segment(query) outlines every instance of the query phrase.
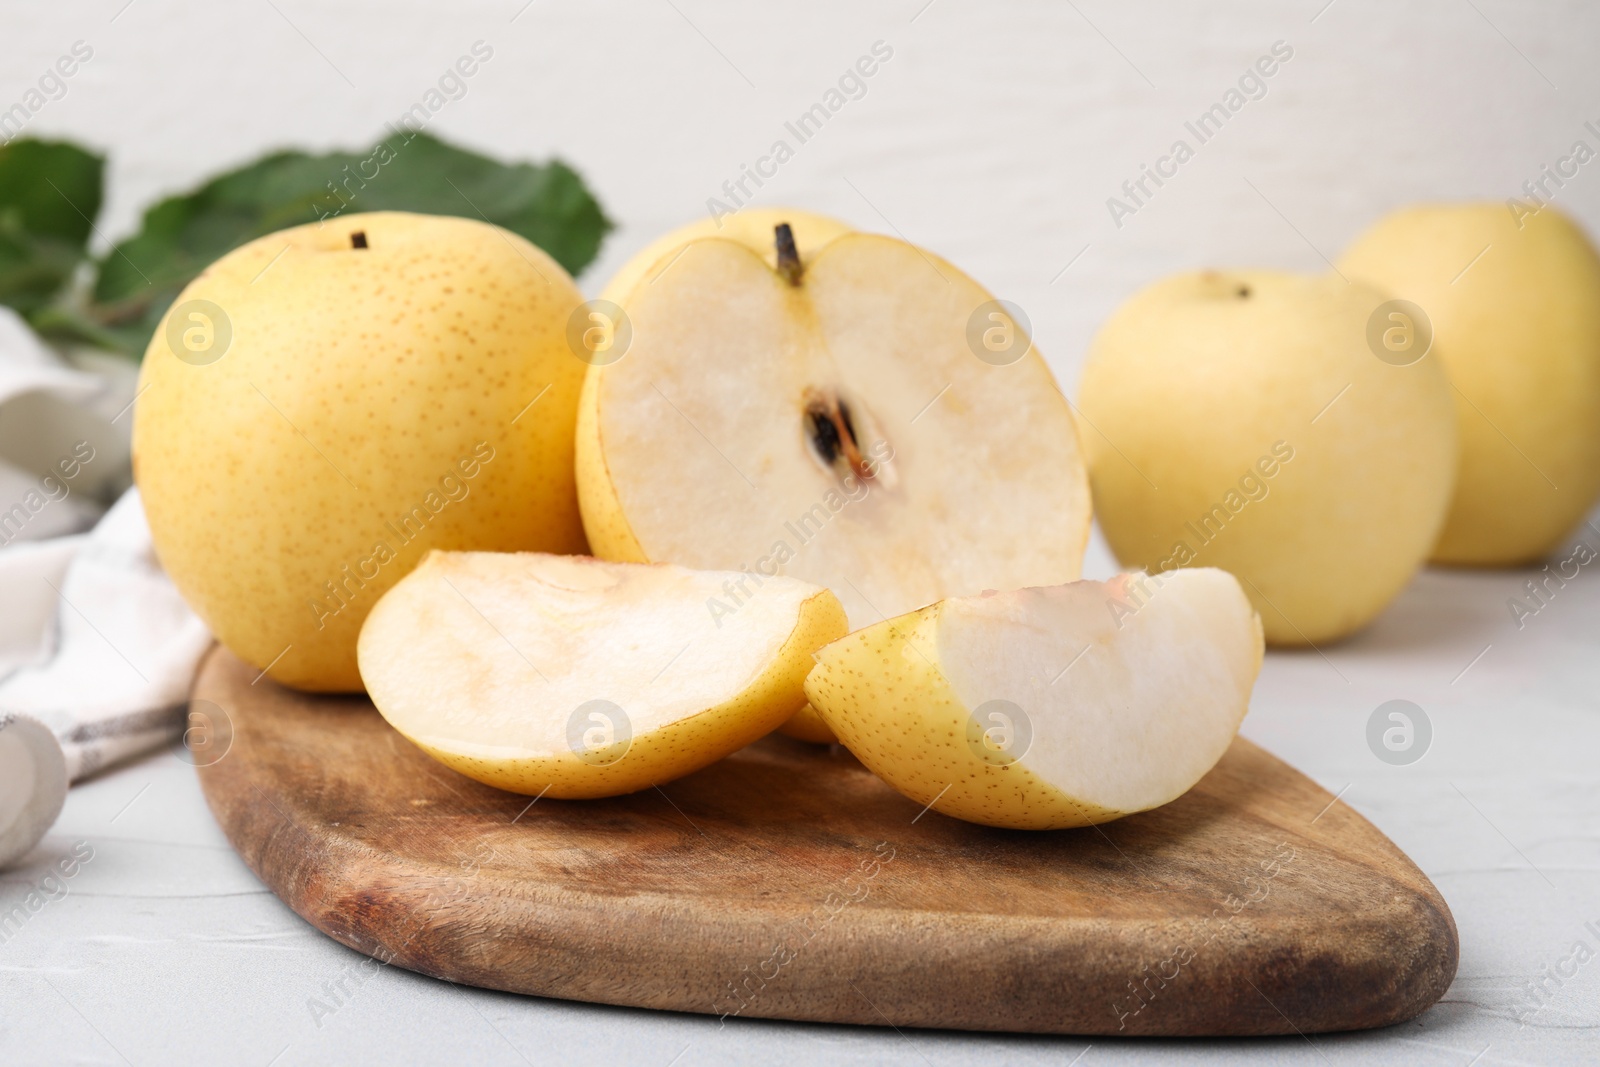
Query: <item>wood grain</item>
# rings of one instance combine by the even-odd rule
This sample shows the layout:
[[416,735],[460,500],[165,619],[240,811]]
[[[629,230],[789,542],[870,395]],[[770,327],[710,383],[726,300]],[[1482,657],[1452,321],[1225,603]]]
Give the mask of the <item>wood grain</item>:
[[1442,997],[1457,969],[1458,935],[1447,907],[1430,881],[1379,831],[1304,776],[1242,738],[1196,788],[1172,805],[1098,828],[1040,833],[992,830],[921,811],[845,754],[773,736],[693,776],[627,797],[601,801],[531,800],[480,785],[434,762],[389,728],[364,698],[311,696],[281,689],[218,648],[204,665],[193,696],[231,725],[231,748],[199,773],[209,803],[232,842],[256,874],[311,925],[376,959],[458,983],[560,998],[711,1014],[915,1027],[1083,1034],[1258,1035],[1368,1028],[1408,1020]]

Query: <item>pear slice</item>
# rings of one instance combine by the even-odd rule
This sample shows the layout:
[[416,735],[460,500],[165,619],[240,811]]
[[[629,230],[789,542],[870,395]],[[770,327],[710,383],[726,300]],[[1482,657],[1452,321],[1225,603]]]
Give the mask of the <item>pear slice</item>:
[[909,798],[960,819],[1014,829],[1053,829],[1105,822],[1175,800],[1204,776],[1228,748],[1244,716],[1263,657],[1262,624],[1235,578],[1216,568],[1195,568],[947,600],[851,634],[821,650],[805,687],[812,706],[860,761]]
[[[840,598],[853,625],[866,625],[953,595],[1071,580],[1079,576],[1091,518],[1088,482],[1070,408],[1031,342],[981,287],[949,264],[901,240],[855,232],[838,235],[812,254],[770,262],[742,242],[718,238],[692,241],[624,298],[632,339],[622,359],[588,371],[576,442],[580,502],[591,547],[600,557],[795,576],[829,588]],[[738,609],[738,591],[724,606]]]
[[831,592],[792,578],[767,578],[749,590],[737,612],[716,618],[706,605],[738,582],[751,586],[746,575],[698,572],[672,565],[638,565],[559,555],[435,551],[380,599],[359,634],[358,661],[369,695],[387,721],[430,755],[469,777],[509,791],[562,798],[587,798],[623,794],[665,782],[708,765],[776,728],[806,702],[802,684],[817,649],[847,632],[843,609]]

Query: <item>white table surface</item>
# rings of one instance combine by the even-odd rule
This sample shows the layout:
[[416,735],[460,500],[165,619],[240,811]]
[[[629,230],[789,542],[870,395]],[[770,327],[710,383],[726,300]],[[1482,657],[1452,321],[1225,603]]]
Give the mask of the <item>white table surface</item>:
[[[1167,272],[1222,263],[1317,271],[1377,214],[1413,199],[1513,197],[1600,117],[1600,6],[1497,0],[1313,0],[1201,4],[880,2],[829,0],[780,7],[727,0],[461,0],[457,2],[98,0],[92,3],[7,5],[0,107],[7,106],[78,39],[95,49],[65,93],[32,117],[26,133],[82,139],[108,152],[110,188],[98,243],[127,234],[150,201],[277,146],[357,147],[406,110],[474,40],[488,41],[496,56],[428,126],[442,137],[507,158],[563,157],[583,171],[620,227],[582,283],[589,293],[651,237],[692,217],[879,39],[895,56],[758,194],[757,203],[802,205],[930,246],[1029,312],[1036,340],[1070,393],[1094,328],[1129,293]],[[0,911],[27,892],[51,861],[84,840],[96,855],[0,952],[0,1064],[632,1063],[903,1064],[1182,1062],[1536,1064],[1600,1062],[1600,962],[1587,962],[1525,1026],[1514,1020],[1524,980],[1563,960],[1600,914],[1600,581],[1595,563],[1519,632],[1506,606],[1525,574],[1426,572],[1370,631],[1322,655],[1270,653],[1243,732],[1342,795],[1410,854],[1445,894],[1461,931],[1461,972],[1446,999],[1415,1022],[1380,1033],[1241,1042],[1124,1041],[965,1035],[695,1018],[463,990],[387,967],[319,1027],[306,1004],[361,959],[294,917],[236,859],[203,803],[192,768],[163,753],[80,785],[32,863],[0,875]],[[1294,47],[1294,60],[1138,214],[1115,226],[1105,204],[1279,39]],[[1431,751],[1410,767],[1380,763],[1364,740],[1371,710],[1394,697],[1421,704],[1435,725]],[[1558,202],[1594,232],[1600,222],[1600,169],[1591,164],[1559,191]],[[1114,569],[1097,543],[1086,573]]]
[[[743,1063],[967,1064],[1254,1063],[1291,1064],[1591,1064],[1600,1060],[1600,962],[1588,961],[1535,1013],[1525,1015],[1524,980],[1570,956],[1575,940],[1600,950],[1600,876],[1600,574],[1582,573],[1519,632],[1506,605],[1526,573],[1427,571],[1370,630],[1321,654],[1269,652],[1243,732],[1312,776],[1377,825],[1433,879],[1455,914],[1461,941],[1460,973],[1443,1001],[1413,1022],[1378,1032],[1250,1041],[1121,1040],[963,1034],[709,1018],[536,999],[456,987],[389,966],[362,984],[333,1014],[318,1018],[310,1001],[333,1002],[325,988],[364,959],[315,931],[266,890],[231,850],[204,803],[193,768],[165,751],[75,787],[58,824],[29,863],[0,876],[0,911],[10,907],[80,840],[93,846],[95,856],[0,951],[0,1064],[164,1064],[620,1063],[657,1067]],[[1410,766],[1385,765],[1366,746],[1366,723],[1374,707],[1394,697],[1412,700],[1426,711],[1435,731],[1427,754]],[[1088,570],[1105,574],[1112,564],[1097,542]]]

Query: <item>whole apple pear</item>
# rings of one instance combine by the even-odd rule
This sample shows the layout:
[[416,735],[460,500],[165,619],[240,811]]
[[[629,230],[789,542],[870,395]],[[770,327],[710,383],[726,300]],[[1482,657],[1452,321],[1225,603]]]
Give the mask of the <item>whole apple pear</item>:
[[491,225],[468,219],[382,211],[297,227],[254,240],[213,263],[181,293],[150,343],[143,363],[133,429],[134,465],[158,557],[185,598],[227,648],[282,683],[315,691],[359,691],[356,645],[362,622],[377,599],[433,549],[578,552],[585,549],[573,475],[573,436],[584,365],[567,344],[568,321],[583,299],[560,265],[528,241]]
[[1433,355],[1404,361],[1382,358],[1368,342],[1369,325],[1387,300],[1383,292],[1333,275],[1307,276],[1262,272],[1204,272],[1169,278],[1138,293],[1120,307],[1095,338],[1083,372],[1079,404],[1096,511],[1112,549],[1124,565],[1156,572],[1187,566],[1216,566],[1237,576],[1262,619],[1268,644],[1313,645],[1349,634],[1370,621],[1395,597],[1427,558],[1445,515],[1456,463],[1455,419],[1449,384]]
[[1432,558],[1443,563],[1487,566],[1520,564],[1538,560],[1557,548],[1600,497],[1600,256],[1581,230],[1554,207],[1516,209],[1496,202],[1412,207],[1384,217],[1358,239],[1339,262],[1343,271],[1417,304],[1431,322],[1435,347],[1452,383],[1461,441],[1460,465],[1450,511]]

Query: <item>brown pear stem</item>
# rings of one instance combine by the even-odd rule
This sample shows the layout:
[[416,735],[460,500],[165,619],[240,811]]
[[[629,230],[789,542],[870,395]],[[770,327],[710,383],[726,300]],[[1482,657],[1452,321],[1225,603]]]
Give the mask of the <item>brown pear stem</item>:
[[791,226],[787,223],[781,223],[775,226],[775,238],[777,257],[777,270],[791,285],[797,287],[801,284],[803,268],[796,246]]

